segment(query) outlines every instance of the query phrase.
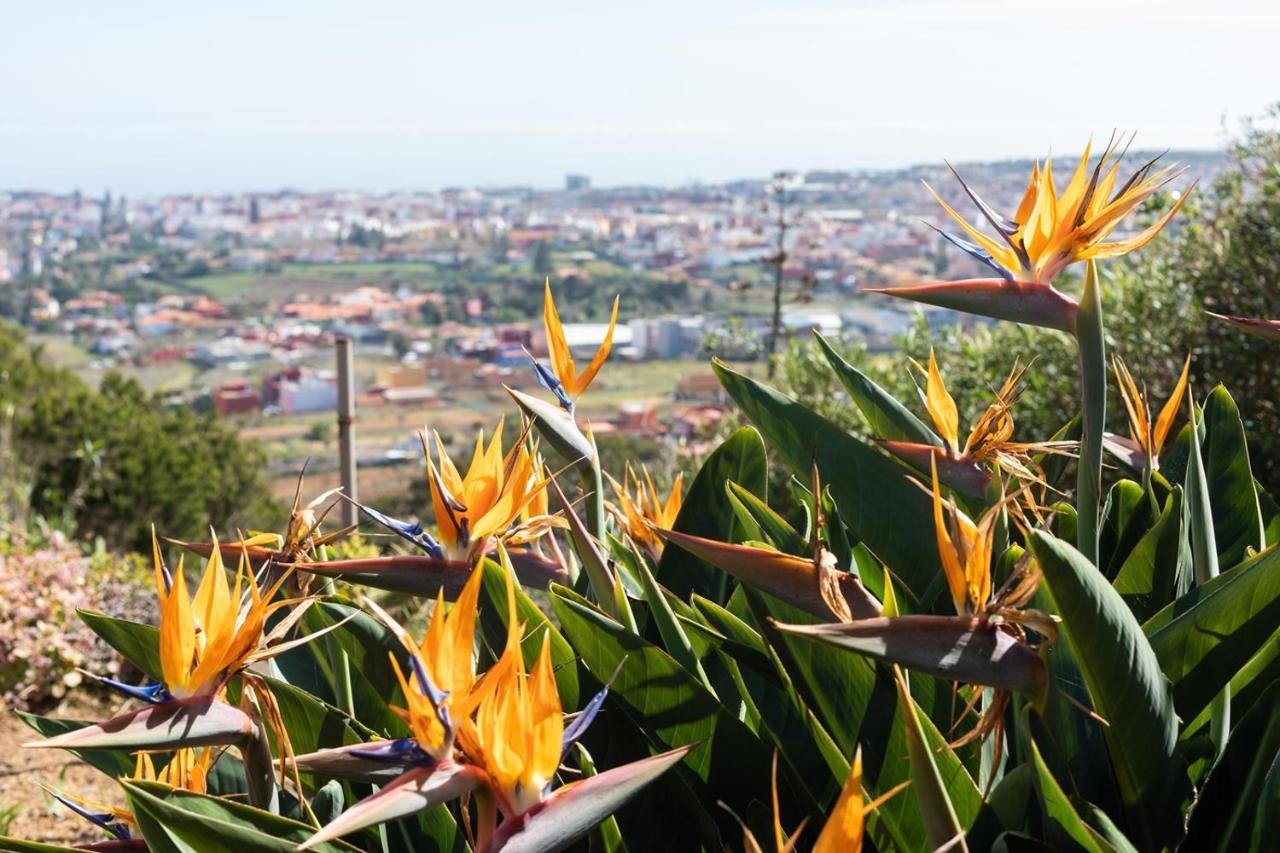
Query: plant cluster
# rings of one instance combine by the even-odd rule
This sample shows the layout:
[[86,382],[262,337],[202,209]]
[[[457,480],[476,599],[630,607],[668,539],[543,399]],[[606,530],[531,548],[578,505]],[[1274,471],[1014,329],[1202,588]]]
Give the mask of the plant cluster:
[[[967,190],[986,224],[947,238],[993,267],[993,278],[896,288],[892,294],[1060,331],[1075,357],[1080,416],[1052,435],[1019,434],[1019,395],[1037,365],[1005,365],[983,405],[958,405],[938,358],[917,364],[921,407],[896,398],[829,348],[823,357],[866,425],[863,439],[753,378],[716,363],[715,372],[750,424],[720,443],[689,483],[664,494],[642,468],[607,473],[578,402],[607,363],[612,334],[585,365],[569,352],[549,284],[543,298],[551,363],[533,363],[547,396],[510,390],[521,428],[477,436],[469,460],[451,458],[439,437],[423,434],[428,525],[359,505],[365,517],[403,542],[403,552],[380,556],[331,552],[352,529],[322,530],[331,494],[294,506],[287,529],[220,543],[174,542],[205,561],[197,582],[153,546],[158,627],[84,612],[86,623],[150,677],[142,685],[102,678],[140,706],[99,724],[27,717],[45,737],[30,747],[70,749],[121,780],[119,803],[90,804],[60,790],[60,799],[115,837],[103,849],[554,851],[580,844],[599,850],[1260,850],[1273,843],[1280,813],[1280,550],[1280,511],[1253,477],[1240,413],[1224,387],[1199,398],[1186,373],[1161,396],[1148,392],[1137,371],[1107,354],[1099,263],[1153,240],[1181,200],[1134,237],[1116,237],[1123,220],[1176,174],[1151,162],[1126,175],[1112,145],[1094,163],[1087,152],[1063,188],[1039,165],[1016,212],[1005,218]],[[410,631],[360,591],[368,587],[435,602],[424,631]],[[1115,372],[1127,429],[1107,432],[1108,372]],[[1054,286],[1071,265],[1086,268],[1078,296]],[[1235,320],[1237,326],[1272,335],[1272,321]],[[1122,475],[1104,490],[1104,454]],[[771,478],[768,447],[788,470]],[[6,850],[50,849],[4,838]]]
[[80,668],[120,675],[121,661],[75,614],[80,608],[102,611],[118,618],[146,620],[154,617],[155,606],[137,582],[137,569],[127,560],[120,561],[101,555],[86,557],[57,534],[47,542],[37,544],[18,534],[0,545],[0,642],[0,707],[23,710],[42,709],[66,696],[68,691],[82,683]]

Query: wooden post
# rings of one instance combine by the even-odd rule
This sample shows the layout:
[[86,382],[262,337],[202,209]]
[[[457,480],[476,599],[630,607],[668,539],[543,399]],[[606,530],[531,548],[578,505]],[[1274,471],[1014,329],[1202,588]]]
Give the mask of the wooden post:
[[[353,501],[358,500],[357,479],[357,469],[354,444],[354,423],[355,419],[353,349],[351,338],[344,336],[336,338],[338,397],[338,409],[337,414],[340,462],[340,481],[345,495]],[[358,523],[358,509],[351,501],[342,501],[341,506],[343,526],[349,526]]]

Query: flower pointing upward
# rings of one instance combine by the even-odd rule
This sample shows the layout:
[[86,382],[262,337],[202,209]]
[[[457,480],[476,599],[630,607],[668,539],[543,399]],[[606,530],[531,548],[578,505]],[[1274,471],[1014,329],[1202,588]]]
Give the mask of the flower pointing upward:
[[508,625],[506,645],[497,662],[478,679],[474,672],[474,636],[476,600],[485,566],[478,562],[466,591],[445,617],[441,601],[421,645],[413,642],[406,631],[373,604],[371,608],[400,638],[410,655],[412,680],[395,664],[407,706],[403,712],[413,734],[412,739],[320,751],[296,759],[298,769],[337,775],[352,771],[366,779],[370,760],[404,770],[399,775],[313,835],[299,849],[305,849],[376,824],[404,817],[472,793],[480,804],[476,810],[475,849],[489,853],[507,849],[562,849],[614,811],[639,790],[681,760],[693,746],[656,755],[556,788],[554,782],[564,755],[603,704],[599,696],[567,727],[552,666],[550,636],[545,634],[534,667],[526,669],[522,645],[524,626],[518,621],[513,572],[504,547],[498,545],[498,555],[506,581]]
[[1113,141],[1090,170],[1091,145],[1087,145],[1070,180],[1060,193],[1055,185],[1051,158],[1035,164],[1025,191],[1011,218],[995,212],[953,169],[950,169],[995,236],[971,224],[926,184],[926,188],[961,229],[963,236],[936,229],[944,238],[997,273],[997,278],[927,283],[873,291],[989,317],[1074,332],[1078,302],[1053,287],[1053,280],[1067,267],[1076,262],[1122,256],[1143,247],[1160,233],[1191,194],[1189,189],[1153,223],[1130,238],[1110,239],[1122,222],[1142,204],[1185,172],[1172,166],[1157,169],[1159,157],[1149,160],[1121,184],[1118,171],[1125,152]]
[[531,357],[538,380],[544,387],[553,392],[562,408],[572,414],[578,399],[590,385],[610,354],[619,308],[619,298],[615,297],[607,332],[602,342],[591,360],[580,374],[577,371],[554,300],[548,279],[545,286],[544,305],[544,326],[551,363],[550,369]]

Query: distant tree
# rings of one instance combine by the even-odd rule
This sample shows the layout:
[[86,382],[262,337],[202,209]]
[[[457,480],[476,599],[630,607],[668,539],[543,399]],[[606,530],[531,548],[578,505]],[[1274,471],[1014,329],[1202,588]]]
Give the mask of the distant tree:
[[[767,373],[770,379],[775,375],[777,348],[783,333],[782,305],[785,287],[785,266],[789,256],[787,248],[787,235],[796,223],[795,191],[803,179],[796,172],[778,171],[766,186],[767,197],[762,210],[768,215],[772,208],[772,222],[775,238],[774,251],[762,261],[772,275],[773,280],[771,320],[766,342],[765,353],[767,361]],[[809,299],[816,280],[806,275],[802,281],[798,298],[805,300]]]
[[535,244],[531,263],[533,272],[540,276],[551,275],[554,271],[554,262],[551,247],[546,241],[540,241]]
[[250,224],[258,224],[260,221],[260,208],[258,198],[255,196],[250,199],[248,216]]
[[72,530],[82,538],[102,537],[110,547],[142,550],[148,547],[152,522],[161,534],[190,538],[207,535],[209,525],[230,536],[237,530],[272,529],[280,514],[261,479],[266,460],[257,445],[242,441],[233,430],[209,416],[199,416],[187,407],[169,408],[147,394],[139,384],[114,373],[104,378],[100,391],[90,388],[69,372],[46,364],[39,351],[26,347],[20,330],[0,325],[0,412],[5,412],[13,456],[30,496],[30,511]]
[[110,222],[112,207],[112,196],[110,190],[105,190],[100,205],[100,233],[105,236],[108,233]]
[[489,251],[491,259],[496,263],[506,263],[508,252],[512,249],[512,244],[506,232],[498,232],[491,242]]

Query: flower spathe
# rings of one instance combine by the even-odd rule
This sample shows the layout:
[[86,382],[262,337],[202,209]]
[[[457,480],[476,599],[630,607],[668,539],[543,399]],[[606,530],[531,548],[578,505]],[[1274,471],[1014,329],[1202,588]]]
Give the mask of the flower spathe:
[[410,655],[412,679],[395,665],[407,706],[403,712],[413,734],[412,740],[342,748],[298,757],[298,768],[316,772],[354,766],[351,759],[381,761],[405,768],[401,774],[316,833],[302,845],[304,849],[378,823],[403,817],[473,792],[483,805],[477,810],[476,849],[499,849],[523,833],[560,833],[566,845],[687,754],[691,746],[618,767],[585,780],[553,788],[562,757],[584,731],[603,702],[604,690],[566,727],[551,658],[550,633],[545,634],[534,666],[527,670],[522,649],[524,625],[519,623],[513,570],[502,543],[496,549],[506,582],[508,627],[505,647],[497,662],[477,679],[474,668],[475,613],[484,564],[478,562],[463,593],[446,616],[440,600],[421,645],[373,603],[369,606],[401,639]]
[[997,273],[998,277],[921,284],[868,290],[997,319],[1040,326],[1074,334],[1079,303],[1053,286],[1056,276],[1073,263],[1121,256],[1145,246],[1159,234],[1190,196],[1188,189],[1153,223],[1129,238],[1110,239],[1123,221],[1141,205],[1184,173],[1173,165],[1157,169],[1158,157],[1146,162],[1121,184],[1118,172],[1125,152],[1113,141],[1090,170],[1091,145],[1087,145],[1072,176],[1060,193],[1055,185],[1051,158],[1035,164],[1023,195],[1011,218],[996,212],[951,169],[994,236],[970,223],[926,184],[928,190],[962,231],[962,235],[937,229],[947,240]]
[[619,298],[615,297],[606,335],[590,362],[579,373],[576,368],[554,300],[548,278],[544,292],[544,326],[551,365],[550,370],[535,360],[534,365],[540,383],[553,392],[562,408],[572,415],[577,401],[590,385],[610,354],[619,308]]
[[1143,247],[1162,231],[1190,194],[1185,192],[1153,223],[1131,238],[1108,240],[1123,220],[1154,194],[1184,173],[1173,165],[1157,169],[1158,157],[1143,164],[1122,184],[1117,185],[1124,153],[1114,141],[1099,157],[1093,169],[1089,168],[1093,145],[1087,144],[1072,176],[1060,194],[1055,186],[1051,157],[1034,164],[1028,184],[1011,219],[996,213],[951,169],[963,189],[998,236],[992,237],[972,225],[926,184],[928,190],[969,239],[943,233],[952,242],[993,269],[1005,279],[1047,285],[1070,264],[1090,259],[1117,257]]
[[1188,354],[1174,390],[1153,421],[1149,401],[1144,388],[1140,388],[1124,361],[1118,356],[1113,356],[1113,370],[1128,420],[1129,438],[1111,435],[1106,436],[1107,444],[1114,452],[1118,451],[1134,463],[1134,467],[1153,472],[1159,470],[1159,456],[1168,437],[1186,391],[1189,376],[1190,358]]
[[170,695],[177,698],[219,694],[229,678],[269,652],[263,649],[266,621],[273,612],[298,604],[296,600],[271,601],[285,580],[283,575],[264,594],[245,558],[238,565],[233,586],[228,584],[216,539],[193,597],[188,594],[182,563],[171,574],[164,565],[153,533],[154,574],[160,612],[159,651],[164,687]]
[[503,423],[501,419],[486,445],[482,431],[478,433],[473,453],[465,475],[460,474],[437,434],[433,434],[436,461],[427,453],[429,486],[441,552],[473,558],[488,551],[495,540],[519,543],[531,541],[558,524],[556,517],[547,514],[548,500],[546,470],[534,446],[531,450],[523,439],[504,454],[501,442]]

